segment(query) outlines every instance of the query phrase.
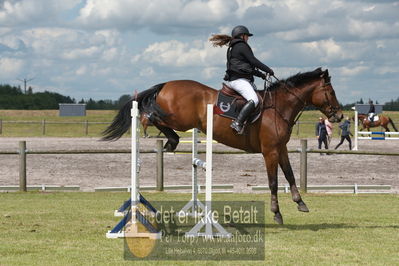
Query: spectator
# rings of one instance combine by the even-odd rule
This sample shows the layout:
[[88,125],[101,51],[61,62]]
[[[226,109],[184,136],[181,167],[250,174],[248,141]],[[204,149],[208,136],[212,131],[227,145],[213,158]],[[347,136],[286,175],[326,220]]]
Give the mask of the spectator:
[[333,130],[332,132],[333,129],[333,126],[331,122],[330,123],[327,117],[324,121],[326,126],[327,134],[327,142],[329,147],[332,139]]
[[[325,123],[323,118],[321,116],[318,123],[316,123],[315,132],[316,137],[317,135],[318,143],[318,149],[321,149],[322,143],[324,143],[325,149],[328,149],[327,136],[327,131]],[[320,155],[323,155],[321,152]]]
[[340,143],[334,148],[336,149],[343,143],[345,139],[349,142],[349,150],[353,149],[352,148],[352,145],[350,136],[352,136],[352,134],[350,131],[350,124],[349,117],[346,117],[346,120],[339,126],[342,130],[341,134],[341,138]]

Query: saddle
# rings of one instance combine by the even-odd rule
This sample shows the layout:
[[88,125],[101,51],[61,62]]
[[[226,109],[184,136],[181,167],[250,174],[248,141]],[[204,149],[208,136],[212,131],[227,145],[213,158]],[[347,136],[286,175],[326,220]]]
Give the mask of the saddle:
[[[219,115],[233,119],[236,119],[242,108],[246,104],[247,100],[233,89],[228,86],[224,83],[222,85],[222,89],[218,91],[218,96],[216,104],[214,109],[214,113]],[[260,116],[263,109],[263,100],[260,94],[256,91],[258,98],[259,102],[256,108],[250,116],[247,122],[252,123],[256,121]]]

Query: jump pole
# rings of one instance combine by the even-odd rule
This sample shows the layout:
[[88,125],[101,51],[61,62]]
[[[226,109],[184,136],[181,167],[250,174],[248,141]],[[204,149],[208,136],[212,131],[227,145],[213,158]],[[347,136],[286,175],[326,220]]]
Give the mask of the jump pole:
[[[231,234],[226,231],[218,222],[212,218],[212,153],[213,131],[213,104],[207,104],[207,119],[206,142],[206,163],[196,157],[198,151],[196,147],[197,143],[197,130],[193,130],[193,154],[192,179],[193,183],[192,192],[192,200],[185,206],[180,213],[186,209],[186,206],[192,207],[192,211],[191,214],[198,215],[204,215],[201,219],[190,231],[186,233],[186,236],[191,237],[197,237],[202,236],[206,238],[221,237],[231,238]],[[200,167],[206,170],[205,195],[205,206],[198,200],[197,167]],[[202,214],[199,213],[196,204],[202,209]],[[205,232],[200,232],[203,227],[205,227]],[[215,233],[213,230],[215,228]]]

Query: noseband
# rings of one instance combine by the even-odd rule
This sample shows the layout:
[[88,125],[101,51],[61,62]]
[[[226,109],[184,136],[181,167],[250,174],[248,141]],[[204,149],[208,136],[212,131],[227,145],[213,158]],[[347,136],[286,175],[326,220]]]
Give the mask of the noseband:
[[329,118],[336,115],[336,114],[339,109],[338,107],[335,107],[331,105],[331,100],[330,102],[329,96],[327,92],[327,86],[331,85],[331,82],[327,82],[322,86],[322,90],[324,90],[325,95],[325,99],[323,103],[322,108],[326,110],[327,112],[327,117],[329,117]]

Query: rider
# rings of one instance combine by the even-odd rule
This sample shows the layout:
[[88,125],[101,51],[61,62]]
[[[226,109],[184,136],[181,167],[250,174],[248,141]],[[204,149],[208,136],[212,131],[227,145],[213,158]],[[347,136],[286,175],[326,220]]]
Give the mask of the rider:
[[229,87],[233,89],[243,96],[247,101],[236,119],[232,122],[231,126],[239,134],[243,134],[243,126],[245,122],[256,107],[258,103],[258,98],[254,86],[254,75],[265,79],[266,75],[257,69],[259,69],[266,72],[271,75],[274,75],[273,70],[258,60],[254,55],[251,48],[248,43],[249,36],[253,36],[245,26],[240,25],[233,28],[231,36],[225,35],[213,35],[210,39],[214,46],[219,46],[228,45],[227,56],[227,69],[224,79]]
[[369,102],[369,106],[370,105],[368,113],[369,119],[372,123],[374,121],[375,113],[375,107],[372,100],[370,98]]

